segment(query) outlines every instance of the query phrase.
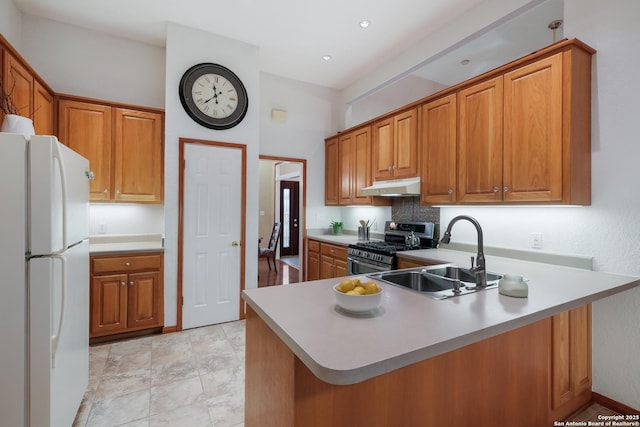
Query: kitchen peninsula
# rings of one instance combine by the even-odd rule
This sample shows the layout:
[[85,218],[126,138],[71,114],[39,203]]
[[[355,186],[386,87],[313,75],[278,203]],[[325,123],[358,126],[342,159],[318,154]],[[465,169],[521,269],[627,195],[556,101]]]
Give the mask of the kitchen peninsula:
[[[554,396],[553,381],[572,383],[566,386],[573,390],[574,376],[560,370],[552,354],[552,343],[555,327],[551,318],[576,309],[590,322],[590,302],[639,286],[640,278],[491,256],[487,256],[487,269],[494,272],[520,274],[529,280],[529,298],[512,298],[501,295],[494,289],[439,301],[390,285],[385,285],[381,307],[369,315],[356,316],[347,314],[336,307],[332,287],[339,279],[322,280],[286,286],[245,290],[243,296],[248,305],[247,316],[245,426],[388,426],[505,425],[532,426],[552,425],[574,411],[572,404],[590,398],[590,356],[582,358],[581,373],[586,373],[587,381],[576,385],[574,396]],[[411,252],[407,257],[416,262],[468,264],[470,253],[438,249]],[[575,344],[590,353],[590,334],[583,334],[583,340]],[[581,356],[577,350],[567,355],[573,358]]]

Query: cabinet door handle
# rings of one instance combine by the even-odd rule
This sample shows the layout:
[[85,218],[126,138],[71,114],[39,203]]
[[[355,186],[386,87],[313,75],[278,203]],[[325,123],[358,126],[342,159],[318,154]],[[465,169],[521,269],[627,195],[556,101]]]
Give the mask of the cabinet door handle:
[[103,193],[108,193],[108,188],[105,188],[103,191]]
[[448,194],[452,194],[453,192],[452,188],[451,190],[450,188],[448,191]]
[[232,241],[231,245],[234,247],[240,246],[238,245],[240,244],[236,241]]
[[131,266],[131,262],[126,262],[125,265],[126,267],[130,267]]
[[504,186],[503,189],[503,190],[505,193],[509,191],[509,190],[508,186]]
[[497,193],[499,191],[499,187],[498,186],[494,186],[492,191],[495,193]]
[[125,286],[126,284],[126,282],[125,281],[121,281],[121,286]]
[[130,286],[134,286],[134,281],[130,281],[129,284]]

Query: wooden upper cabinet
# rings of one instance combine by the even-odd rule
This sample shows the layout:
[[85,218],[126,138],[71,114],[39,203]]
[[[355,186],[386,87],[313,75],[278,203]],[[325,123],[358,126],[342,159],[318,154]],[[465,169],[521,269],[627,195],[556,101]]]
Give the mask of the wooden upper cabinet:
[[416,107],[377,122],[373,124],[372,164],[374,180],[384,180],[417,176],[419,167],[418,122],[418,112]]
[[[39,79],[36,73],[31,70],[26,63],[12,54],[7,48],[6,48],[1,50],[3,59],[2,78],[2,82],[6,90],[10,93],[18,111],[18,115],[30,118],[33,122],[35,134],[40,135],[55,135],[54,116],[54,94]],[[0,124],[5,116],[0,111]]]
[[339,141],[340,177],[340,186],[339,205],[362,204],[371,204],[373,198],[361,194],[361,188],[371,185],[371,157],[370,153],[371,139],[371,134],[370,127],[364,127],[340,136]]
[[372,168],[375,180],[383,180],[393,178],[393,167],[395,163],[394,128],[394,121],[393,117],[378,122],[373,125],[373,144],[372,148],[373,164]]
[[503,133],[503,80],[500,76],[462,90],[458,94],[458,201],[463,202],[489,202],[502,200],[502,163],[503,155],[502,151]]
[[340,136],[339,141],[339,203],[340,205],[349,203],[353,196],[352,189],[352,181],[351,177],[354,172],[353,170],[355,163],[355,139],[352,133],[348,133]]
[[325,142],[325,205],[339,205],[340,181],[340,172],[339,168],[340,164],[339,157],[339,136],[328,138]]
[[161,202],[163,198],[162,166],[163,162],[163,142],[162,133],[163,129],[162,114],[121,108],[114,108],[115,129],[114,142],[114,185],[115,191],[113,195],[114,201],[127,202]]
[[18,115],[30,118],[33,117],[34,106],[33,102],[34,82],[34,78],[30,71],[8,51],[4,49],[3,53],[4,59],[3,82],[6,91],[10,92],[13,101],[18,111]]
[[[421,203],[426,205],[443,204],[546,204],[589,205],[591,201],[591,58],[595,51],[577,39],[561,41],[409,105],[399,112],[387,114],[371,121],[371,179],[376,181],[421,176]],[[351,188],[344,182],[343,195],[352,195]]]
[[59,139],[68,146],[89,159],[91,171],[95,173],[95,179],[90,182],[90,201],[109,201],[139,203],[161,203],[163,198],[163,115],[159,112],[114,107],[110,105],[71,99],[60,99],[58,103]]
[[112,107],[92,103],[61,99],[58,103],[58,116],[59,122],[58,131],[60,141],[88,159],[90,163],[90,169],[96,177],[90,182],[90,201],[111,201],[112,183],[111,185],[112,157]]
[[37,80],[34,80],[34,88],[33,101],[34,105],[33,120],[35,131],[37,135],[55,135],[55,130],[54,117],[55,113],[54,102],[54,95]]
[[441,204],[447,204],[456,202],[457,158],[456,152],[457,132],[457,125],[456,94],[452,94],[420,106],[421,122],[422,159],[421,176],[421,203],[428,205]]
[[395,157],[394,178],[415,177],[418,175],[420,154],[418,143],[418,116],[417,107],[408,111],[399,114],[394,117],[395,133]]
[[505,201],[547,202],[561,202],[563,194],[562,172],[563,168],[563,89],[562,52],[505,74],[504,79],[504,170],[503,189]]

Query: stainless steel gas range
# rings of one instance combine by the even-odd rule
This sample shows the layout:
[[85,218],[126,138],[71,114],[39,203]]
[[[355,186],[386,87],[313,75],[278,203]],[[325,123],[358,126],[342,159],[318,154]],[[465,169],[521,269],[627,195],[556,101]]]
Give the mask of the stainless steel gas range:
[[397,268],[397,252],[410,250],[434,248],[438,240],[437,224],[426,222],[413,222],[409,221],[401,222],[385,221],[384,241],[366,241],[350,244],[348,248],[348,274],[353,275],[367,274],[375,272],[392,270]]

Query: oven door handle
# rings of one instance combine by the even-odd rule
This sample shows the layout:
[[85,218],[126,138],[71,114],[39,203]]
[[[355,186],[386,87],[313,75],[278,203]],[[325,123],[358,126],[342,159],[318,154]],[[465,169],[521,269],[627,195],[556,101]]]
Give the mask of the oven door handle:
[[389,267],[382,267],[377,265],[366,263],[364,263],[352,257],[348,257],[347,260],[352,263],[354,264],[361,265],[365,265],[369,268],[379,271],[388,271],[392,269]]

